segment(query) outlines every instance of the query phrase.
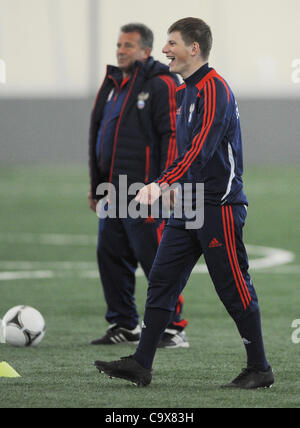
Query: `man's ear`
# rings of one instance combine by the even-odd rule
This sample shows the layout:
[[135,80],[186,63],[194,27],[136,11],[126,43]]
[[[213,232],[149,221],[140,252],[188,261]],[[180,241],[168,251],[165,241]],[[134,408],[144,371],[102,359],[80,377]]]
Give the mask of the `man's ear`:
[[145,47],[147,48],[143,48],[144,52],[144,60],[147,60],[151,54],[152,50],[150,47]]
[[201,57],[201,51],[200,46],[198,42],[193,42],[192,47],[192,53],[195,57],[195,55],[200,55]]

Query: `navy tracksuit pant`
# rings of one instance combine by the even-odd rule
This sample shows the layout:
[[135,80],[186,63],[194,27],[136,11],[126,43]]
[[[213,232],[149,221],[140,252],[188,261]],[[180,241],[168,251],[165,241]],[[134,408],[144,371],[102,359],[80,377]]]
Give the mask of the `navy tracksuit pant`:
[[[127,218],[123,219],[107,217],[99,220],[99,226],[97,255],[98,263],[102,284],[107,305],[106,320],[111,324],[116,323],[124,328],[131,329],[135,328],[139,322],[139,317],[134,297],[135,291],[135,273],[139,262],[147,278],[148,278],[154,260],[164,227],[165,221],[150,218],[145,220],[140,218],[136,219]],[[183,297],[178,295],[174,307],[174,311],[171,317],[168,327],[174,329],[181,330],[187,325],[187,321],[180,317],[182,311]]]
[[248,316],[250,312],[258,309],[257,297],[250,277],[248,273],[248,257],[243,243],[242,230],[245,222],[247,211],[243,205],[221,206],[206,205],[204,213],[204,226],[200,229],[185,229],[185,221],[171,218],[167,225],[149,277],[149,286],[146,307],[163,309],[173,311],[179,295],[185,286],[192,271],[199,258],[203,254],[212,280],[219,297],[232,317],[236,321]]
[[200,229],[185,229],[185,221],[171,218],[167,225],[149,276],[149,283],[143,329],[138,347],[134,355],[135,359],[145,368],[151,368],[161,335],[170,318],[170,313],[176,304],[176,300],[185,286],[194,266],[203,253],[211,277],[217,292],[226,309],[235,322],[246,349],[247,357],[247,366],[262,370],[269,370],[269,365],[265,355],[261,328],[260,313],[256,293],[249,275],[247,254],[243,243],[242,232],[246,216],[246,209],[243,205],[223,206],[213,206],[205,205],[204,210],[204,226]]

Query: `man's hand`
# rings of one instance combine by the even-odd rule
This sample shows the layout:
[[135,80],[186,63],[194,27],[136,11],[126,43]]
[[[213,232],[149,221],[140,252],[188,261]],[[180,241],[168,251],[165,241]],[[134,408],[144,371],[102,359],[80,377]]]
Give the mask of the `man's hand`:
[[89,206],[92,211],[96,212],[96,207],[98,202],[97,200],[92,198],[92,194],[90,191],[88,194]]
[[135,200],[141,204],[148,205],[153,205],[158,198],[159,198],[161,194],[161,190],[159,185],[157,183],[153,182],[141,188],[137,195],[136,194]]

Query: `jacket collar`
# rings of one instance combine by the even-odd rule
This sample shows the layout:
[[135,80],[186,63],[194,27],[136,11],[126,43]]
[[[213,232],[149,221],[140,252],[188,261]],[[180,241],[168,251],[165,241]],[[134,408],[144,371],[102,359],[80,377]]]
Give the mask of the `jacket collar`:
[[[167,74],[171,75],[168,66],[157,61],[156,61],[151,55],[145,63],[137,60],[132,70],[136,70],[137,66],[141,75],[147,76],[147,78],[157,75],[162,74]],[[107,65],[107,76],[111,75],[116,80],[119,82],[122,81],[122,72],[119,67],[112,65]]]
[[[144,63],[140,61],[136,61],[133,67],[133,74],[136,67],[138,67],[145,72],[146,72],[153,66],[154,62],[154,61],[153,57],[149,57],[145,64]],[[122,73],[121,69],[117,66],[113,65],[107,65],[107,73],[108,77],[109,75],[113,76],[116,80],[118,80],[122,79]]]
[[187,86],[193,86],[197,84],[205,77],[208,72],[212,70],[213,69],[209,67],[208,63],[207,63],[202,66],[194,73],[186,79],[183,81],[185,82]]

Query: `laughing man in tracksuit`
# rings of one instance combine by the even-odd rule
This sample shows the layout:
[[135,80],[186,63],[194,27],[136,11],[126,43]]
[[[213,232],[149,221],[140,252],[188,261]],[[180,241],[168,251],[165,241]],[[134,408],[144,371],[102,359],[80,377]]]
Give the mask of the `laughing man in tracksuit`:
[[178,156],[171,166],[162,173],[157,180],[142,188],[135,199],[142,204],[154,203],[167,187],[175,183],[204,183],[204,225],[196,229],[187,229],[185,218],[180,219],[171,217],[167,225],[155,260],[150,275],[143,329],[138,347],[134,355],[114,362],[95,361],[96,367],[110,376],[124,378],[140,385],[149,385],[152,377],[152,366],[157,346],[178,297],[185,286],[193,268],[199,258],[203,254],[212,280],[220,298],[236,324],[246,349],[247,357],[247,366],[235,380],[225,386],[246,389],[271,386],[274,381],[273,372],[266,358],[262,336],[259,307],[255,290],[248,271],[248,260],[242,237],[242,230],[245,222],[248,202],[243,190],[242,174],[243,170],[241,134],[238,110],[233,93],[224,79],[213,69],[209,67],[207,62],[212,43],[211,31],[205,22],[196,18],[185,18],[172,25],[168,31],[169,37],[163,51],[170,60],[170,70],[182,75],[185,83],[177,90],[177,125],[176,134],[178,150]]
[[[117,58],[119,67],[108,66],[106,76],[97,96],[91,118],[90,135],[90,166],[91,190],[89,195],[90,207],[95,211],[98,198],[97,187],[103,183],[110,183],[114,185],[119,198],[120,175],[126,178],[128,188],[133,183],[147,183],[152,181],[165,169],[169,167],[177,156],[175,133],[176,121],[176,108],[175,93],[177,85],[177,79],[167,66],[153,59],[150,55],[152,49],[153,37],[152,31],[142,24],[130,24],[122,26],[117,45]],[[165,221],[151,217],[144,219],[121,218],[117,214],[117,218],[108,217],[100,219],[97,252],[99,269],[107,306],[106,319],[110,325],[104,336],[91,342],[95,345],[107,345],[121,343],[137,343],[140,337],[139,318],[134,298],[135,284],[135,273],[138,261],[148,278],[164,228]],[[174,311],[160,344],[161,347],[175,348],[189,346],[184,329],[188,322],[180,317],[184,297],[179,294]],[[130,199],[125,200],[126,207]]]

